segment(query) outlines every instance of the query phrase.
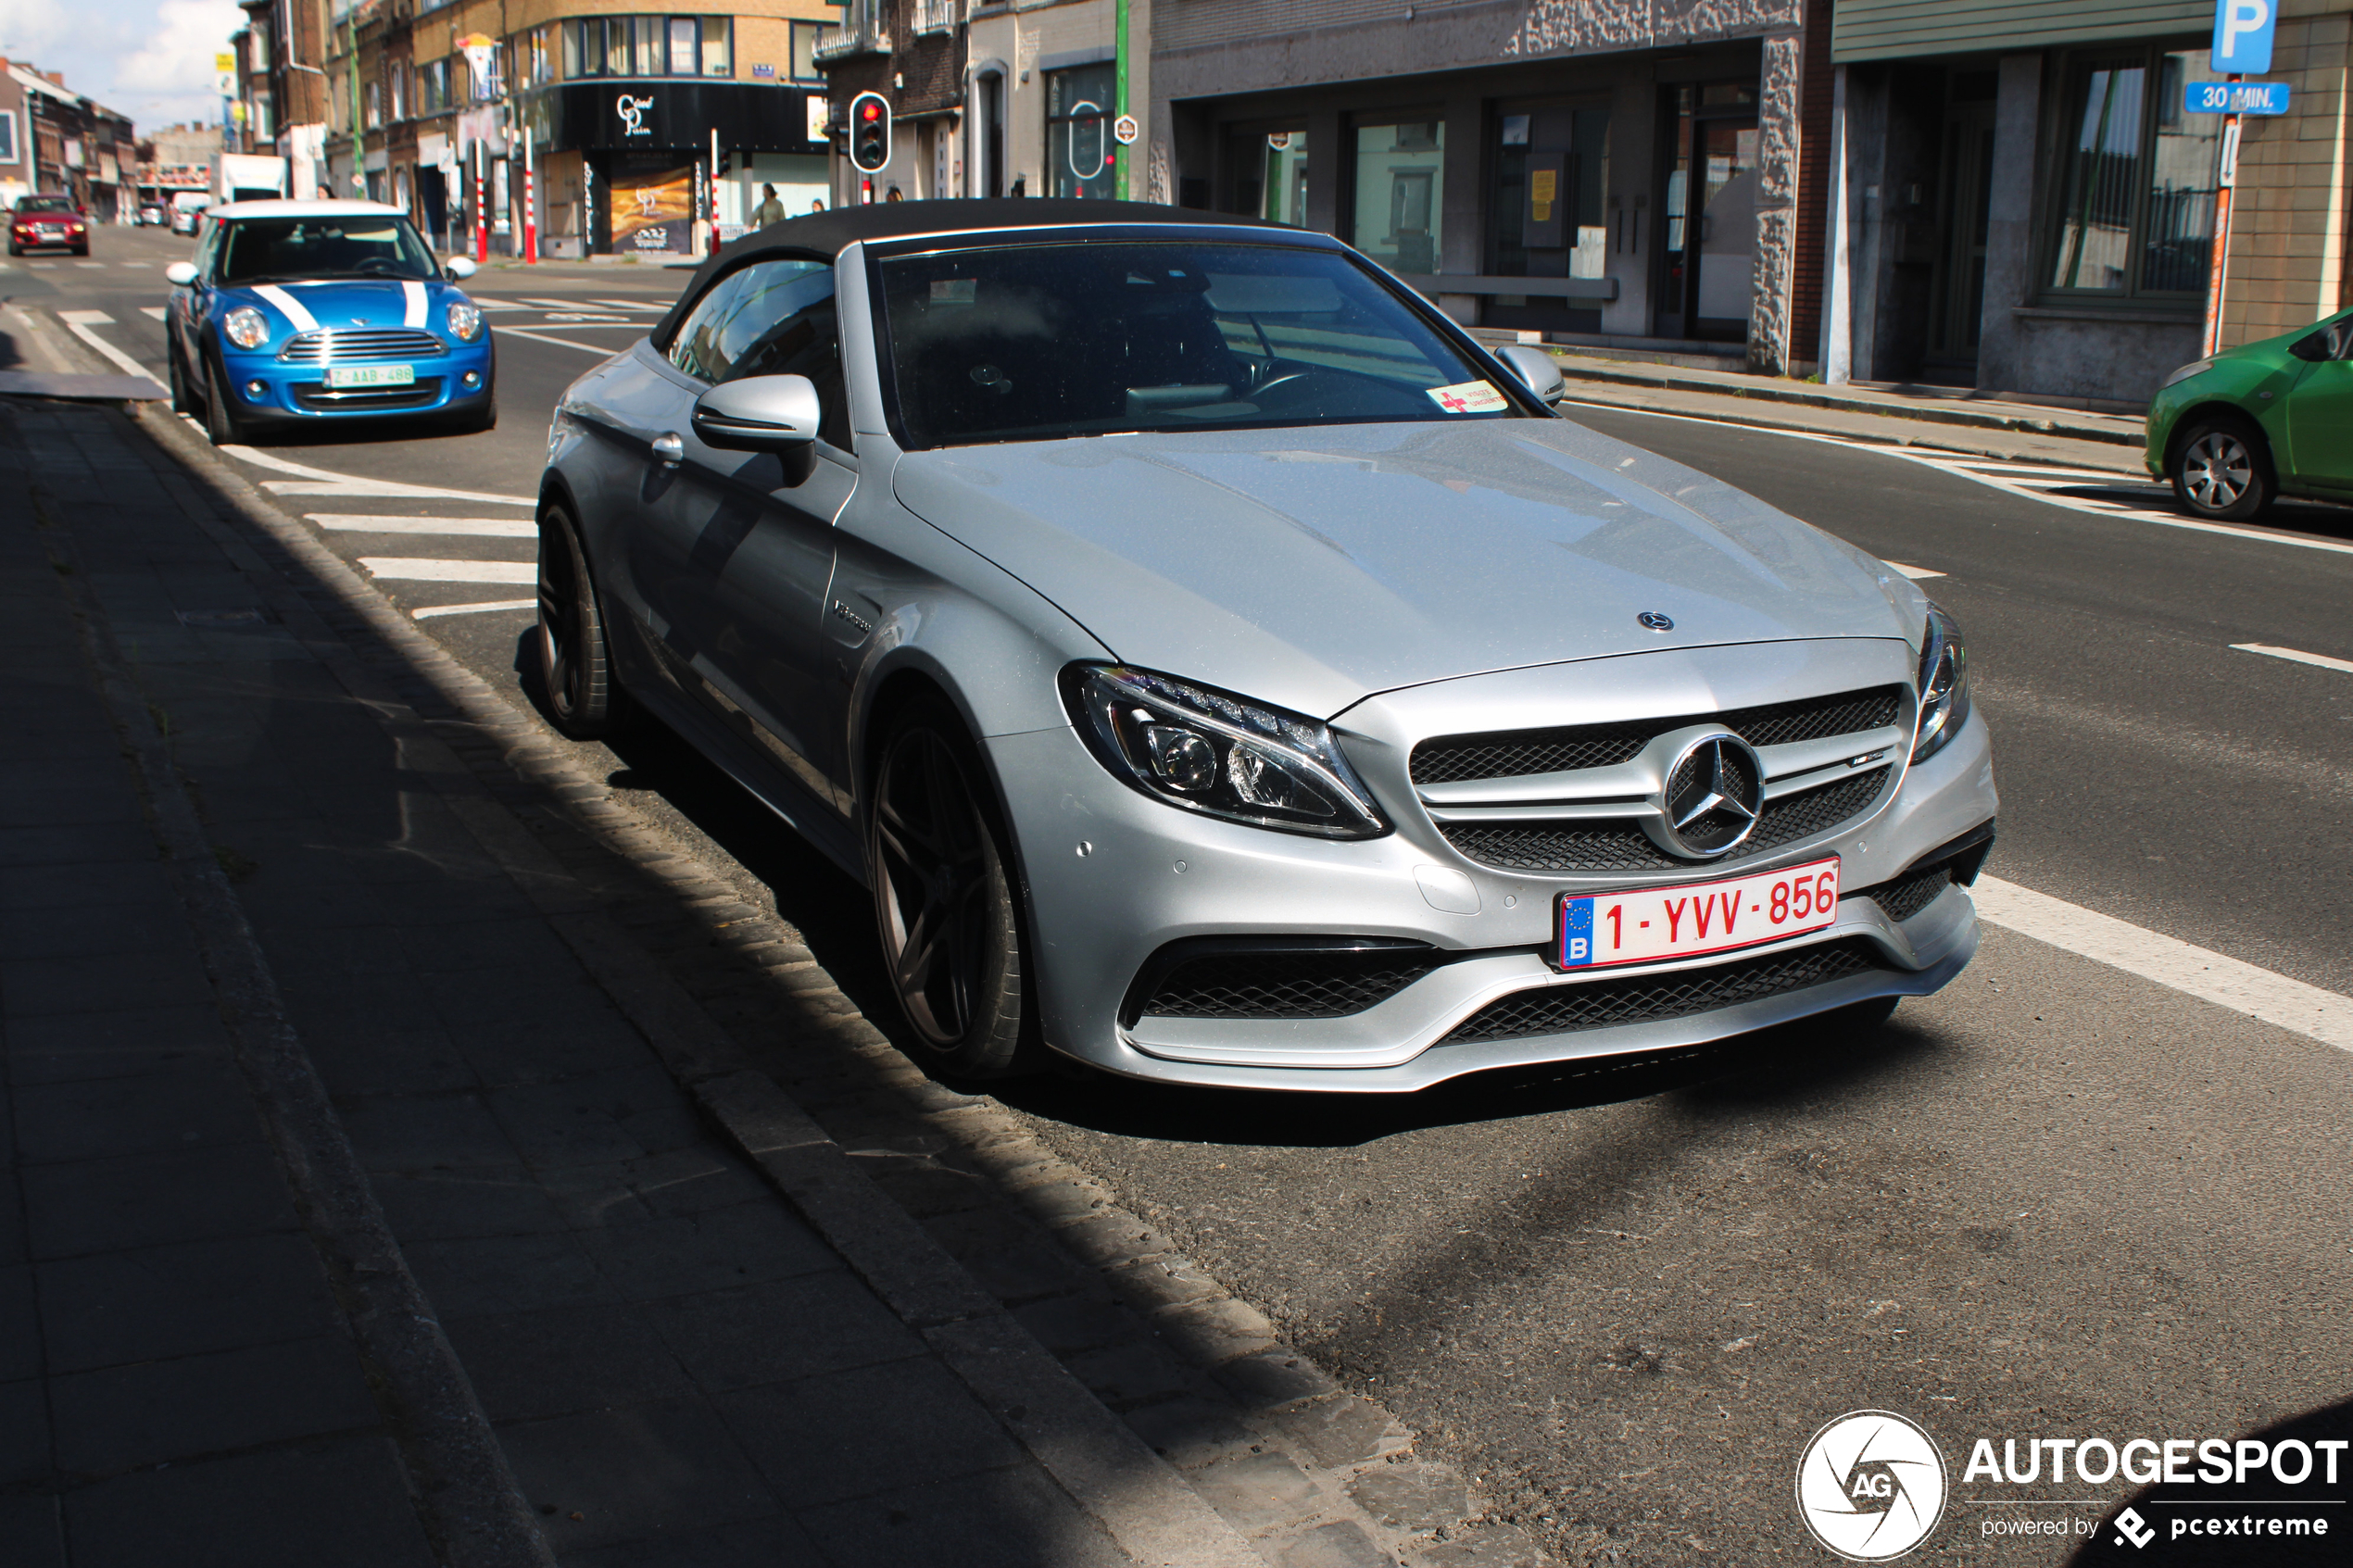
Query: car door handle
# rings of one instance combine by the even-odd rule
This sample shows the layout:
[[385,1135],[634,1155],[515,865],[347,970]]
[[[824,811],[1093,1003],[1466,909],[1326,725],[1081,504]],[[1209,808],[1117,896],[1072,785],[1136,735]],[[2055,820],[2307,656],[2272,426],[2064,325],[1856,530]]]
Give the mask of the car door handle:
[[654,438],[649,445],[656,459],[666,466],[676,466],[683,462],[684,449],[682,437],[674,433],[666,433]]

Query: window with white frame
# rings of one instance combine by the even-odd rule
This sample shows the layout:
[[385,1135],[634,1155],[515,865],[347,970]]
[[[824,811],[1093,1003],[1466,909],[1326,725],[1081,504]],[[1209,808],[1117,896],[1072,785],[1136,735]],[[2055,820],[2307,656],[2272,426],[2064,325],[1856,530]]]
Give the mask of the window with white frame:
[[18,124],[16,111],[0,110],[0,164],[16,164],[21,160],[18,148]]

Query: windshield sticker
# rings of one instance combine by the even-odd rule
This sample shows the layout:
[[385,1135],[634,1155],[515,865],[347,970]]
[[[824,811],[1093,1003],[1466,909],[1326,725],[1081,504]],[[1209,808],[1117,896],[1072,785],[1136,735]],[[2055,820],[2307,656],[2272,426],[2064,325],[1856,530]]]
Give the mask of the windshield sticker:
[[1508,407],[1507,399],[1491,383],[1478,380],[1427,389],[1428,395],[1449,413],[1483,413],[1502,410]]

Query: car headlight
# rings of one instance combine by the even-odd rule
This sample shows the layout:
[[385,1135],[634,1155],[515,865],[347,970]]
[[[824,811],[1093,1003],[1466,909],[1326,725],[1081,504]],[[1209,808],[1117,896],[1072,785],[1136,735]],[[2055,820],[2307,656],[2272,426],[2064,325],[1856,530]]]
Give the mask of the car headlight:
[[461,300],[450,302],[447,309],[447,318],[449,331],[458,339],[464,342],[473,342],[481,336],[483,330],[483,317],[478,307],[470,302]]
[[2186,364],[2173,370],[2163,382],[2160,389],[2166,388],[2202,373],[2212,368],[2214,360],[2208,358]]
[[1081,735],[1108,771],[1147,796],[1189,810],[1270,829],[1336,839],[1371,839],[1391,829],[1336,745],[1327,726],[1316,721],[1151,672],[1117,666],[1076,665],[1064,671],[1063,691]]
[[223,317],[221,325],[224,335],[238,347],[248,350],[259,347],[270,337],[270,329],[266,319],[261,312],[252,307],[240,307],[230,311]]
[[1933,603],[1930,604],[1919,675],[1919,718],[1911,760],[1916,764],[1934,755],[1952,740],[1968,720],[1971,706],[1967,657],[1959,628],[1950,615]]

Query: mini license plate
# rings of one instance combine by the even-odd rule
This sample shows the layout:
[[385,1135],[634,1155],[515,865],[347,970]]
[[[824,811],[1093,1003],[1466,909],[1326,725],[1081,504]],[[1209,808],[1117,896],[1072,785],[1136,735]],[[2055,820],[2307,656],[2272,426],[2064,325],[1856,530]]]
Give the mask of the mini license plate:
[[327,384],[332,389],[410,385],[415,382],[414,367],[409,365],[385,365],[379,366],[330,367],[327,371]]
[[1823,928],[1836,919],[1840,861],[1834,857],[1798,867],[1706,884],[1585,896],[1563,895],[1557,899],[1554,967],[1563,971],[1676,959],[1731,949]]

